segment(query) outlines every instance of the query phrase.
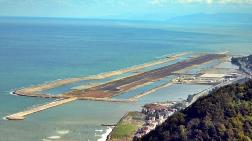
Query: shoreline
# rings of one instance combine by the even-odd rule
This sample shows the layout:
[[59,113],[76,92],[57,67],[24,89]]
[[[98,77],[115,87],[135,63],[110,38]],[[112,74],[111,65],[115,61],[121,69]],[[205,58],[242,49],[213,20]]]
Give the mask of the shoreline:
[[119,120],[119,121],[115,124],[116,126],[113,127],[111,131],[107,136],[105,141],[109,141],[111,137],[111,135],[115,128],[128,114],[130,112],[126,112]]
[[134,134],[137,130],[139,128],[144,124],[145,115],[142,113],[138,111],[129,111],[124,114],[116,124],[116,125],[107,137],[106,140],[107,141],[122,141],[120,140],[128,141],[132,141],[128,139],[130,139],[134,137]]
[[102,137],[96,141],[107,141],[107,137],[109,136],[109,133],[110,135],[113,129],[112,127],[107,127],[106,132],[100,136]]

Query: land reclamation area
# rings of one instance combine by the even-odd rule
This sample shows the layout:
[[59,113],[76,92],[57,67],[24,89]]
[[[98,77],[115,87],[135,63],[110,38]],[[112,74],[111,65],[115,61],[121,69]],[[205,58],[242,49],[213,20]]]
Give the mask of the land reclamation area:
[[[169,84],[163,85],[153,89],[149,92],[127,99],[114,99],[113,97],[123,93],[146,85],[157,81],[181,71],[191,68],[194,66],[200,65],[215,60],[220,60],[225,58],[228,56],[225,54],[201,54],[195,55],[185,60],[179,61],[175,63],[171,64],[164,64],[166,65],[156,67],[156,68],[141,72],[140,70],[152,66],[163,64],[176,59],[186,54],[187,53],[183,53],[164,58],[155,62],[148,63],[141,65],[108,73],[100,74],[96,77],[83,77],[66,79],[62,80],[58,80],[53,82],[39,85],[16,90],[13,93],[20,96],[25,96],[47,98],[56,98],[61,100],[54,101],[41,106],[30,109],[26,111],[7,116],[7,119],[13,120],[20,119],[24,119],[24,117],[33,113],[37,112],[73,101],[78,99],[85,100],[107,101],[112,102],[131,102],[135,101],[139,98],[148,94],[158,89],[162,88],[162,86],[169,86]],[[65,86],[74,83],[87,79],[102,79],[116,75],[122,74],[131,71],[140,71],[135,74],[105,82],[104,83],[95,85],[85,89],[74,89],[63,93],[58,95],[53,95],[42,93],[42,91],[50,89],[61,86]],[[69,99],[71,100],[64,100]]]
[[65,98],[76,97],[80,99],[86,99],[90,98],[91,100],[96,98],[100,99],[105,98],[111,98],[111,97],[129,90],[143,85],[149,83],[156,81],[168,76],[177,71],[185,69],[189,67],[190,67],[208,62],[216,59],[220,59],[226,56],[227,55],[221,54],[205,54],[207,55],[202,55],[188,60],[182,61],[177,63],[152,70],[120,79],[96,86],[82,90],[74,90],[67,92],[64,93],[60,95],[54,96],[46,94],[44,94],[36,93],[42,90],[50,89],[58,86],[65,85],[81,80],[83,78],[72,78],[60,81],[56,81],[51,83],[39,85],[40,86],[30,87],[26,88],[15,91],[14,94],[22,96],[28,96],[50,98]]

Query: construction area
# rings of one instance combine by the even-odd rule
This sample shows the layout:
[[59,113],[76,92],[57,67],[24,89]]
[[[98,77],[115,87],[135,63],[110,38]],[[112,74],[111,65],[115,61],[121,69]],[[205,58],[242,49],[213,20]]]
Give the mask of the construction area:
[[[205,84],[209,84],[214,85],[222,82],[222,78],[232,78],[237,76],[239,74],[226,74],[206,72],[194,75],[186,75],[180,74],[177,72],[187,69],[191,68],[195,66],[207,63],[214,60],[222,60],[228,56],[225,54],[203,54],[192,57],[185,60],[176,62],[171,64],[160,66],[160,67],[141,72],[143,69],[167,63],[167,62],[176,60],[187,53],[182,53],[176,55],[141,65],[135,66],[128,68],[116,71],[100,74],[94,76],[75,78],[71,78],[62,80],[58,80],[53,82],[25,88],[19,89],[13,92],[13,94],[21,96],[35,97],[46,98],[56,98],[57,100],[47,104],[33,108],[29,109],[29,110],[6,116],[7,120],[21,120],[30,114],[34,113],[67,103],[77,100],[94,100],[98,101],[119,102],[133,102],[140,98],[149,94],[161,88],[166,87],[175,83],[186,83]],[[116,76],[129,72],[133,72],[134,71],[139,71],[138,73],[99,84],[88,87],[84,87],[84,89],[73,89],[57,95],[53,95],[44,93],[45,90],[52,89],[57,87],[64,86],[85,80],[96,79],[104,79],[109,77]],[[145,92],[128,99],[114,99],[113,97],[117,95],[122,94],[126,92],[149,84],[160,80],[166,77],[173,75],[178,75],[178,77],[167,84],[164,84]]]

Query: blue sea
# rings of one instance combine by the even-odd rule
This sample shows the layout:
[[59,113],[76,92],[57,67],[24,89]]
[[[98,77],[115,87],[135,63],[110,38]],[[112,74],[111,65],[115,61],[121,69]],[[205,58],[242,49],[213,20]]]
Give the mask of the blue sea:
[[[44,103],[51,100],[39,98],[21,97],[9,94],[10,92],[18,88],[25,87],[59,79],[72,77],[87,76],[120,69],[136,65],[155,60],[164,55],[171,55],[183,52],[221,52],[228,51],[233,55],[246,55],[252,53],[252,30],[250,27],[221,25],[197,26],[190,25],[181,27],[167,23],[151,23],[147,22],[96,20],[70,19],[30,18],[10,18],[2,17],[0,20],[0,117],[23,110],[32,106]],[[200,91],[208,87],[203,85],[174,85],[154,94],[146,96],[136,103],[116,103],[89,101],[78,101],[54,108],[29,116],[24,121],[7,121],[0,118],[0,141],[95,141],[101,138],[108,128],[101,127],[100,124],[115,124],[127,111],[134,110],[139,110],[143,104],[156,101],[164,100],[175,100]],[[132,92],[128,92],[127,95],[132,95]]]

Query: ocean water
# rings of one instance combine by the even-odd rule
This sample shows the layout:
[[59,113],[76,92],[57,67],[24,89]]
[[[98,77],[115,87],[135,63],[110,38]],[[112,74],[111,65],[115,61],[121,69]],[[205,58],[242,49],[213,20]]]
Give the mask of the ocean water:
[[[181,28],[173,28],[165,26],[143,26],[131,24],[130,25],[114,22],[60,19],[5,18],[0,18],[0,117],[23,110],[31,106],[40,104],[50,101],[47,99],[22,97],[11,95],[10,92],[18,88],[39,84],[49,81],[71,77],[86,76],[133,66],[154,60],[164,55],[185,52],[219,52],[228,51],[232,54],[237,55],[244,55],[252,53],[252,33],[251,28],[239,27],[226,28],[222,31],[219,26],[218,31],[214,32],[205,28],[199,28],[195,27],[189,30],[185,27]],[[145,103],[166,99],[177,98],[184,98],[188,94],[200,91],[208,86],[187,86],[175,85],[156,92],[143,98],[138,103],[117,103],[86,101],[78,101],[71,103],[35,114],[22,121],[12,121],[0,120],[0,141],[47,141],[51,140],[66,141],[95,141],[101,138],[108,128],[101,127],[100,124],[113,124],[117,122],[124,113],[130,110],[139,110],[141,106]]]

